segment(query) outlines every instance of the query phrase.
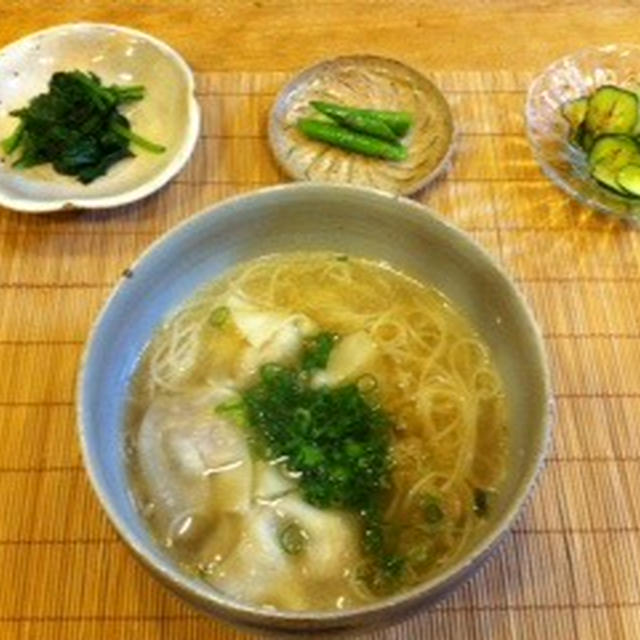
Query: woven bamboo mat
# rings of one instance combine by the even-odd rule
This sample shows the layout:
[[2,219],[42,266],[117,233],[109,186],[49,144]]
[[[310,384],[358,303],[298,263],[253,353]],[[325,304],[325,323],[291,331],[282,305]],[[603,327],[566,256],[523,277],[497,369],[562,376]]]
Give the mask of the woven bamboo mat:
[[[497,553],[475,577],[438,606],[394,628],[372,634],[371,639],[618,639],[640,637],[640,242],[640,233],[601,219],[573,203],[543,177],[533,161],[524,134],[522,114],[528,77],[525,73],[434,73],[433,77],[449,98],[462,131],[453,169],[419,198],[467,231],[500,260],[524,290],[543,328],[554,372],[558,415],[553,448],[536,495]],[[247,636],[204,618],[159,586],[134,560],[112,530],[89,487],[76,445],[73,388],[79,356],[91,322],[119,274],[149,242],[197,209],[228,196],[284,180],[270,157],[265,138],[266,111],[286,76],[280,73],[242,74],[230,73],[199,76],[199,96],[204,112],[204,129],[194,159],[176,180],[152,198],[117,211],[31,216],[1,212],[0,223],[0,639],[208,639],[233,640]]]

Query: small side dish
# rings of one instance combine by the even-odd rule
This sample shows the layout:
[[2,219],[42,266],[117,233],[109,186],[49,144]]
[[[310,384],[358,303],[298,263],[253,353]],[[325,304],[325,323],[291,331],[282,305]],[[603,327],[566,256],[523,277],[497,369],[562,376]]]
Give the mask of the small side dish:
[[301,72],[283,88],[272,107],[269,123],[269,141],[276,159],[286,173],[297,180],[347,183],[372,187],[396,194],[412,194],[428,184],[447,164],[452,152],[455,133],[451,112],[447,101],[436,86],[420,72],[397,61],[376,56],[361,55],[340,57],[322,62]]
[[636,93],[620,87],[609,85],[603,85],[590,94],[563,103],[561,107],[562,114],[570,126],[569,140],[572,144],[587,154],[588,166],[591,176],[605,187],[623,196],[640,197],[640,146],[639,142],[640,126],[639,101]]
[[529,88],[525,112],[528,138],[535,158],[546,175],[562,189],[579,202],[604,214],[636,224],[640,223],[640,203],[638,179],[639,174],[638,141],[638,91],[640,87],[640,46],[632,44],[613,44],[586,48],[570,54],[554,62],[533,80]]
[[122,206],[148,196],[169,181],[185,164],[194,150],[200,127],[200,110],[196,100],[193,74],[182,57],[165,43],[145,33],[117,25],[90,23],[62,24],[27,36],[0,49],[0,141],[4,141],[0,154],[0,206],[29,213]]

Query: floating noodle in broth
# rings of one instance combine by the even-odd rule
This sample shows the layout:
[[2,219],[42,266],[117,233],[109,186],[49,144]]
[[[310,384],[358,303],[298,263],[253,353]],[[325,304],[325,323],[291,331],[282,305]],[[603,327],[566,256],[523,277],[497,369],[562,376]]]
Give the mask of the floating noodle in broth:
[[439,292],[376,262],[325,253],[292,253],[249,261],[197,294],[161,327],[144,353],[132,384],[128,430],[130,474],[137,502],[156,537],[183,566],[226,593],[242,601],[289,610],[351,608],[418,583],[455,560],[482,522],[505,469],[507,432],[502,385],[486,347],[467,322]]

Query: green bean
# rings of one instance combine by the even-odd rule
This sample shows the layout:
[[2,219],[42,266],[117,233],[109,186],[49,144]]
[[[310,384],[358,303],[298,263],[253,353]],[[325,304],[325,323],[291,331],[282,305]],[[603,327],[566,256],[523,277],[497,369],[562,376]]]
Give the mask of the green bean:
[[381,139],[396,143],[398,142],[398,138],[392,129],[383,121],[378,119],[357,114],[349,114],[339,118],[335,115],[334,119],[337,123],[355,131],[361,132],[375,137]]
[[297,121],[297,128],[306,136],[311,139],[321,141],[337,147],[364,155],[398,161],[406,159],[408,151],[402,145],[394,144],[360,133],[351,130],[334,123],[306,118]]
[[413,118],[410,113],[401,111],[394,111],[354,108],[321,101],[312,101],[311,104],[315,109],[328,116],[337,120],[341,120],[348,117],[357,116],[368,119],[379,120],[389,127],[397,137],[402,137],[408,132],[413,123]]

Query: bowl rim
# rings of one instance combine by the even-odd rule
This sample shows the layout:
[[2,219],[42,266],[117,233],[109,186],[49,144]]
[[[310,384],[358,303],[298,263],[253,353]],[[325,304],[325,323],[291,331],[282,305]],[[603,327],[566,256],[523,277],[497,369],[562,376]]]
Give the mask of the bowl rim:
[[[538,93],[540,83],[551,73],[570,62],[593,52],[613,53],[622,48],[635,50],[640,53],[640,44],[628,43],[624,42],[585,46],[573,52],[564,55],[548,64],[544,69],[535,76],[528,86],[524,108],[525,126],[528,141],[537,164],[550,181],[578,202],[604,215],[621,220],[633,225],[640,225],[640,201],[637,201],[639,212],[617,212],[597,198],[584,195],[581,190],[565,180],[556,169],[544,160],[540,146],[532,130],[532,104],[534,96]],[[634,201],[612,193],[604,192],[610,197],[614,199],[618,198],[621,203],[634,204]]]
[[24,213],[37,214],[63,210],[111,208],[128,204],[146,197],[159,189],[174,177],[184,166],[192,154],[199,137],[201,122],[201,110],[196,97],[196,88],[193,72],[183,57],[173,48],[165,42],[143,31],[114,23],[84,21],[76,22],[62,23],[33,32],[9,43],[0,49],[0,56],[35,39],[57,32],[86,29],[109,30],[128,35],[147,41],[173,62],[186,80],[188,98],[187,105],[187,128],[184,140],[175,152],[172,159],[162,170],[140,185],[114,195],[95,197],[89,195],[80,197],[45,200],[36,200],[26,197],[11,197],[0,187],[0,206]]
[[246,200],[251,200],[273,194],[292,192],[325,193],[331,191],[345,193],[359,191],[362,195],[402,204],[415,212],[417,218],[423,216],[455,237],[484,260],[486,267],[493,269],[518,304],[533,340],[532,356],[541,368],[541,406],[545,407],[536,444],[536,450],[516,496],[492,528],[491,535],[484,537],[460,559],[444,571],[412,588],[368,605],[346,610],[312,611],[269,610],[236,600],[199,580],[188,576],[173,565],[169,558],[163,565],[158,564],[147,547],[130,532],[130,528],[111,499],[98,474],[99,460],[94,459],[84,423],[85,409],[85,382],[89,374],[87,365],[93,344],[112,305],[129,279],[123,275],[114,286],[91,327],[79,364],[75,394],[76,426],[84,468],[101,505],[119,535],[136,557],[171,589],[211,615],[217,615],[234,623],[255,628],[286,630],[289,624],[308,624],[318,631],[345,628],[360,624],[363,617],[376,616],[387,619],[438,599],[473,573],[495,550],[530,498],[546,460],[550,445],[555,414],[549,363],[541,331],[525,297],[495,258],[468,234],[415,200],[370,187],[321,182],[293,182],[266,187],[233,196],[209,205],[170,229],[151,243],[129,267],[132,271],[162,246],[209,216],[224,220],[224,209],[232,208]]
[[321,59],[307,66],[290,77],[277,93],[269,109],[268,118],[267,136],[272,156],[283,172],[294,180],[301,182],[312,182],[318,184],[343,184],[383,191],[383,189],[363,184],[340,181],[314,180],[306,178],[288,162],[286,156],[280,153],[275,141],[277,125],[276,112],[280,103],[295,87],[300,82],[308,76],[313,76],[317,71],[335,64],[353,60],[363,63],[374,61],[389,65],[401,67],[420,78],[422,82],[430,86],[441,99],[445,106],[450,126],[450,137],[448,146],[442,157],[429,173],[423,176],[409,188],[401,189],[392,193],[407,196],[414,194],[427,187],[441,175],[445,173],[452,160],[459,142],[460,132],[450,104],[444,93],[436,83],[419,69],[399,59],[381,55],[362,53],[364,54],[347,54]]

